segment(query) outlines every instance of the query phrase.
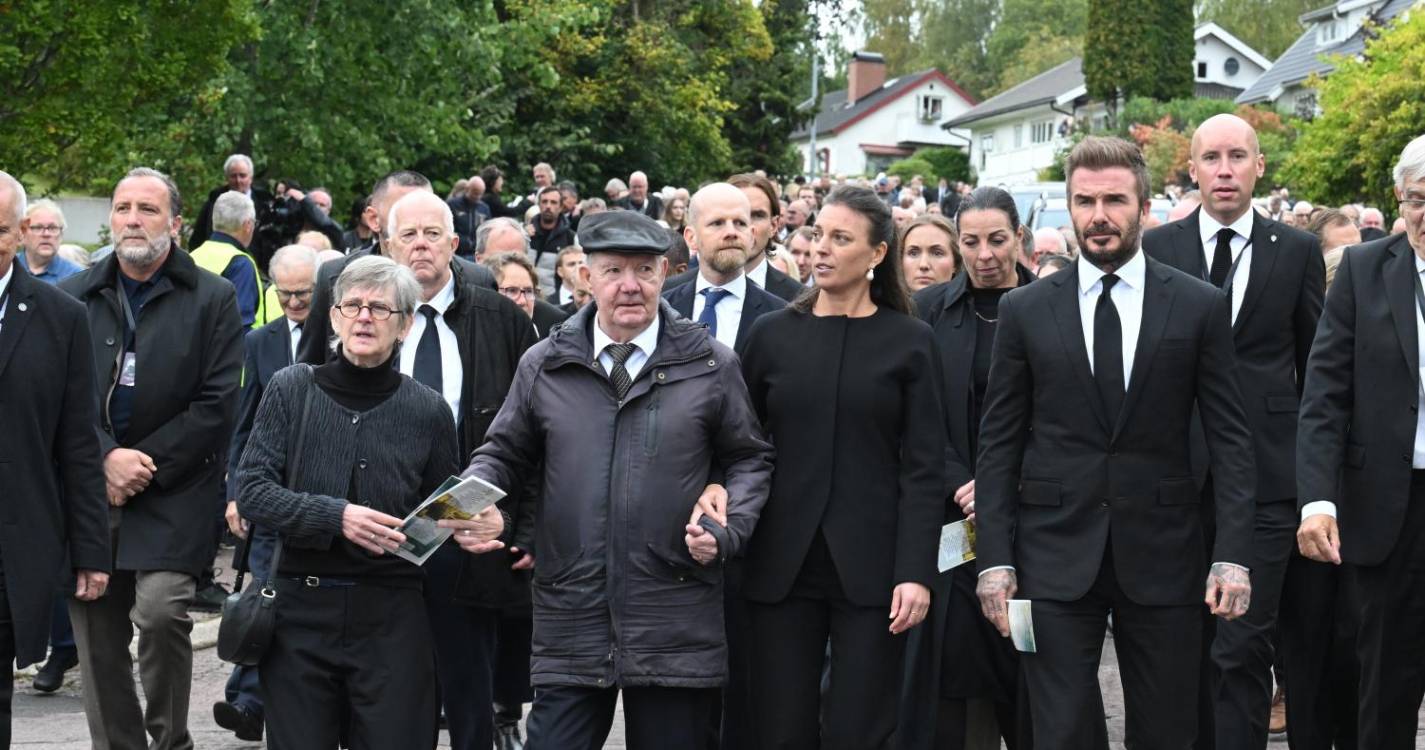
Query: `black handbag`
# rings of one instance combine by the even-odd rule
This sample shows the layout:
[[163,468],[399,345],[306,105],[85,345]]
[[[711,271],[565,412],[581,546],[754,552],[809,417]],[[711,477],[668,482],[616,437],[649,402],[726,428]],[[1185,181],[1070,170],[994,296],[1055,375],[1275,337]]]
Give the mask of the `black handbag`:
[[[243,666],[255,666],[260,663],[271,641],[275,627],[277,595],[275,584],[283,547],[282,537],[278,536],[266,581],[257,582],[243,590],[243,576],[247,569],[251,542],[256,530],[254,525],[249,532],[238,566],[238,573],[233,592],[224,601],[217,642],[217,653],[222,660]],[[300,457],[306,432],[306,425],[315,383],[309,380],[301,417],[297,427],[297,435],[288,454],[287,469],[287,485],[292,487],[297,476],[295,461]],[[311,377],[311,365],[304,365]]]

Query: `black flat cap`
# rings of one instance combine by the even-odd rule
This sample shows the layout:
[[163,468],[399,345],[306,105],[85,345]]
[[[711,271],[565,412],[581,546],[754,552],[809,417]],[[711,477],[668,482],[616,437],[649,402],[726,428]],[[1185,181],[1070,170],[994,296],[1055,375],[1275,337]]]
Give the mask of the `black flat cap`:
[[672,239],[669,231],[657,222],[638,211],[614,210],[585,216],[580,222],[577,237],[579,246],[587,253],[604,252],[663,255],[668,251]]

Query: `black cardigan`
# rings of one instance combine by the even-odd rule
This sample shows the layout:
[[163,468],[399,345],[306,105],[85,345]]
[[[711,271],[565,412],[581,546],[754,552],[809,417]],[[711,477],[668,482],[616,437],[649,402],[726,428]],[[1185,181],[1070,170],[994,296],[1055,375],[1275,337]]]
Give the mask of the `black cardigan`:
[[889,606],[894,586],[909,581],[929,586],[934,576],[941,514],[944,504],[944,434],[935,344],[930,327],[908,315],[883,308],[870,317],[818,316],[789,309],[763,315],[754,325],[746,343],[743,372],[755,407],[778,451],[771,494],[751,541],[747,557],[746,596],[755,602],[774,603],[785,598],[791,590],[818,529],[825,538],[847,599],[860,606]]

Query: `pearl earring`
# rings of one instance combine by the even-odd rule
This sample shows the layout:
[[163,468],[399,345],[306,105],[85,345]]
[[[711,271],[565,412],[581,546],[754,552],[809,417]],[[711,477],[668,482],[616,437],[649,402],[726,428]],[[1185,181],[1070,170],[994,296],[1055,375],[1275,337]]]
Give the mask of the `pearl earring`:
[[874,280],[874,266],[871,266],[866,273],[866,278],[869,282]]

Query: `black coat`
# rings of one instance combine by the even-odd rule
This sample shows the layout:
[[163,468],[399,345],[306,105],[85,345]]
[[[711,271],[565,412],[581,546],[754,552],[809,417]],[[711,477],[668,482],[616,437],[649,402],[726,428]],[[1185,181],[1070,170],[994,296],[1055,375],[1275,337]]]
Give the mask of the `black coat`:
[[1342,560],[1352,565],[1373,566],[1384,562],[1398,543],[1411,495],[1413,447],[1418,416],[1419,359],[1415,288],[1415,255],[1406,234],[1401,234],[1346,249],[1329,292],[1306,370],[1297,437],[1298,504],[1328,500],[1336,502]]
[[237,417],[228,459],[227,497],[232,500],[239,498],[238,468],[264,392],[272,377],[280,370],[292,364],[290,328],[287,318],[283,315],[261,327],[247,332],[245,336],[243,372],[244,376]]
[[139,362],[131,421],[122,444],[114,438],[107,414],[108,397],[117,379],[124,334],[117,259],[113,253],[86,271],[61,281],[60,287],[86,305],[97,372],[98,426],[103,453],[122,446],[141,451],[152,458],[158,467],[150,486],[122,506],[115,566],[118,570],[167,570],[196,575],[211,564],[216,552],[216,537],[208,532],[222,508],[222,483],[237,404],[242,360],[243,333],[232,285],[220,276],[199,269],[187,253],[174,246],[164,264],[162,278],[151,291],[141,313],[137,334]]
[[0,564],[13,627],[16,660],[22,667],[45,657],[55,592],[68,570],[110,571],[112,564],[107,508],[99,442],[95,429],[94,373],[90,334],[83,306],[59,290],[35,279],[14,261],[6,314],[0,322],[0,422],[5,425],[6,445],[0,467],[0,483],[5,487],[0,506]]
[[[1295,455],[1298,405],[1308,357],[1323,304],[1325,271],[1319,240],[1310,234],[1256,215],[1251,236],[1251,263],[1248,278],[1233,281],[1247,284],[1233,332],[1243,404],[1251,430],[1257,469],[1256,501],[1260,503],[1295,501],[1296,493]],[[1146,232],[1142,249],[1151,257],[1197,278],[1207,278],[1205,257],[1199,232],[1200,208],[1188,217]],[[1198,442],[1193,458],[1199,479],[1205,474],[1205,444]]]
[[481,201],[473,201],[463,194],[447,200],[447,204],[451,208],[455,231],[460,239],[456,254],[466,258],[473,258],[476,241],[477,230],[488,215],[489,208]]
[[[734,350],[740,357],[745,352],[747,339],[755,321],[764,314],[782,309],[786,306],[786,302],[751,283],[748,284],[737,333],[734,343]],[[667,288],[663,293],[664,298],[683,317],[691,319],[696,293],[696,278],[676,287]]]
[[571,313],[558,306],[538,299],[535,304],[533,315],[533,322],[537,338],[541,340],[548,337],[553,328],[568,319]]
[[1196,406],[1211,447],[1218,524],[1211,561],[1250,565],[1256,480],[1250,435],[1237,383],[1227,301],[1217,288],[1146,257],[1141,328],[1124,399],[1116,423],[1110,424],[1090,366],[1080,317],[1078,261],[1041,282],[1010,291],[1001,300],[976,470],[977,568],[1015,565],[1021,598],[1076,602],[1091,589],[1109,543],[1120,590],[1142,606],[1201,605],[1208,565],[1198,489],[1191,473],[1189,427]]
[[[769,264],[767,270],[765,290],[789,303],[793,301],[808,289],[805,285]],[[696,255],[688,270],[667,279],[664,284],[664,290],[670,290],[695,280],[698,270]]]
[[662,220],[664,209],[661,197],[656,194],[650,193],[646,196],[644,204],[641,209],[634,209],[631,198],[627,196],[616,201],[614,206],[624,210],[639,210],[645,215],[655,220]]
[[567,218],[561,215],[552,229],[547,230],[542,227],[537,218],[535,223],[536,231],[530,242],[531,250],[534,254],[533,262],[538,265],[541,257],[545,254],[556,256],[560,250],[567,246],[576,244],[574,231]]
[[930,586],[935,574],[939,529],[944,503],[944,432],[933,332],[919,320],[883,307],[869,318],[819,317],[789,308],[762,316],[753,326],[743,359],[744,374],[754,406],[773,444],[793,447],[777,456],[770,495],[748,549],[744,593],[753,602],[776,603],[788,596],[819,529],[826,540],[847,599],[860,606],[889,606],[894,586],[908,581]]

